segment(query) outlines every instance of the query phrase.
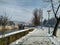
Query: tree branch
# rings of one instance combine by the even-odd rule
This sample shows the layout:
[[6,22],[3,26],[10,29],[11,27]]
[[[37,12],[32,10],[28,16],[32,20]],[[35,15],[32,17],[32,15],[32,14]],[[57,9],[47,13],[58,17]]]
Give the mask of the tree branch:
[[56,12],[55,14],[55,12],[53,4],[53,1],[51,0],[52,9],[56,19],[58,19],[58,17],[56,15],[58,11],[59,7],[59,5]]
[[51,0],[52,9],[54,14],[55,14],[54,6],[53,5],[53,1]]
[[60,5],[59,3],[57,10],[56,11],[56,16],[59,9]]

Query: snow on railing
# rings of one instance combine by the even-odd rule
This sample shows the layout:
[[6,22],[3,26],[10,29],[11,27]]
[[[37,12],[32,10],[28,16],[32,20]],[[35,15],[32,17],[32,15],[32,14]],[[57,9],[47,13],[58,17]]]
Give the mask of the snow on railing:
[[3,35],[0,35],[0,38],[2,38],[2,36],[4,37],[5,37],[16,34],[21,32],[26,31],[30,29],[33,29],[31,28],[27,28],[29,29],[20,30],[12,32],[5,34],[4,35],[4,36]]

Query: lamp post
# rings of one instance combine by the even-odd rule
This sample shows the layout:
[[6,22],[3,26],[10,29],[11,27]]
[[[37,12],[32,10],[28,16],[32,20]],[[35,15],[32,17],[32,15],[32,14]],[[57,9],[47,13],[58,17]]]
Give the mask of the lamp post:
[[[48,12],[48,22],[49,23],[49,19],[51,10],[46,11]],[[48,24],[48,32],[50,35],[50,25]]]
[[41,9],[39,9],[39,14],[41,25],[41,30],[42,28],[43,25],[42,24],[43,14],[43,10]]

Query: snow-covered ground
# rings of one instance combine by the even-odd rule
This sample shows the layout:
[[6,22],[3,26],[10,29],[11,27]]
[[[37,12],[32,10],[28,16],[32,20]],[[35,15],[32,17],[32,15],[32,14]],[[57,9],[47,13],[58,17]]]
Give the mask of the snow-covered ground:
[[[60,30],[60,29],[58,29],[57,33],[58,31],[57,36],[58,34],[57,38],[52,38],[54,37],[49,36],[48,32],[48,28],[47,27],[43,27],[43,29],[39,28],[37,28],[32,32],[28,32],[30,33],[25,36],[21,38],[10,44],[11,45],[19,44],[20,45],[59,45],[60,40],[59,42],[60,35],[59,37],[60,33],[59,34]],[[53,28],[50,29],[50,30],[52,34]]]

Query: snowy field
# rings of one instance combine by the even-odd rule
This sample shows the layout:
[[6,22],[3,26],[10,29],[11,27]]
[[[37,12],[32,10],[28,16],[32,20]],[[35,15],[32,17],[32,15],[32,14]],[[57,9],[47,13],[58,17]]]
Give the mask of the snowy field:
[[[59,32],[57,34],[57,38],[55,38],[51,37],[48,33],[48,28],[47,27],[43,27],[43,29],[42,29],[38,27],[39,28],[37,28],[32,32],[28,32],[30,33],[25,36],[21,38],[10,44],[11,45],[16,45],[14,44],[23,45],[59,45],[60,41],[59,38],[60,40],[60,32],[59,34],[60,30],[59,28],[57,32]],[[54,28],[50,28],[51,34],[53,30],[53,29]]]

